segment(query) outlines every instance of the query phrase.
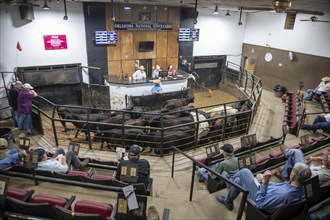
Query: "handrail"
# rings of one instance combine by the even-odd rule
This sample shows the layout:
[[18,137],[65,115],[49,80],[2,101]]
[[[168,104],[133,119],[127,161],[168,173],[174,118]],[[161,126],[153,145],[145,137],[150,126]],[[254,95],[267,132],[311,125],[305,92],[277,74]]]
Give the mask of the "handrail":
[[205,169],[209,172],[215,175],[216,177],[235,188],[241,192],[243,193],[239,208],[237,215],[236,220],[240,220],[241,219],[243,214],[244,208],[247,198],[249,191],[248,191],[239,185],[224,177],[220,174],[214,171],[209,167],[199,162],[187,154],[180,150],[174,146],[172,146],[173,151],[172,158],[172,168],[171,177],[172,179],[174,175],[175,157],[175,152],[177,151],[193,162],[192,176],[190,190],[190,194],[189,201],[192,201],[193,191],[195,172],[195,170],[197,165],[204,168]]

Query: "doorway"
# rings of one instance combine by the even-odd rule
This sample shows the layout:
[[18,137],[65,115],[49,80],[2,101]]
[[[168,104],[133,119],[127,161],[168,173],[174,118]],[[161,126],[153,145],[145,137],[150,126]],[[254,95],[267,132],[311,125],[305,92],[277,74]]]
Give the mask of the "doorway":
[[137,70],[140,65],[141,67],[141,65],[145,67],[145,70],[147,78],[151,78],[152,74],[152,59],[137,59],[139,60],[135,60],[135,71]]
[[248,71],[250,73],[254,73],[255,70],[256,60],[255,58],[245,57],[244,60],[244,69]]

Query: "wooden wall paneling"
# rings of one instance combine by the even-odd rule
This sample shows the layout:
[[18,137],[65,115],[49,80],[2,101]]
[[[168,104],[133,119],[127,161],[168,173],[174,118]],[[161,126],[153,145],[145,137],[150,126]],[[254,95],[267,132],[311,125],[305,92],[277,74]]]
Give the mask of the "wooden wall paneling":
[[133,35],[133,31],[120,31],[119,35],[120,39],[120,44],[119,44],[121,48],[121,59],[124,60],[130,59],[134,59],[133,54],[134,56],[134,50]]
[[178,32],[175,32],[171,31],[173,32],[167,32],[167,41],[168,39],[167,48],[167,57],[170,58],[178,57],[179,44],[178,41]]
[[156,45],[156,54],[157,58],[166,58],[167,56],[167,31],[157,31],[156,34],[157,38]]
[[[149,6],[139,5],[133,5],[133,21],[135,22],[139,21],[144,22],[156,22],[156,14],[157,10],[154,10],[154,6],[148,5]],[[150,17],[147,17],[147,14],[150,13]],[[145,6],[145,10],[144,8]],[[140,14],[141,12],[141,16]],[[147,20],[144,20],[145,19]]]
[[[121,48],[120,44],[121,40],[120,32],[118,32],[118,38],[117,45],[108,45],[107,48],[107,60],[110,61],[121,60]],[[114,29],[114,22],[112,19],[112,8],[111,4],[107,4],[105,5],[106,9],[106,28],[109,32],[110,30],[113,31]],[[115,18],[119,13],[119,7],[118,5],[114,5],[114,9],[115,9],[114,14]]]
[[171,64],[176,71],[178,68],[178,58],[177,57],[175,58],[167,58],[167,61],[166,70],[170,64]]
[[173,7],[168,7],[168,22],[172,23],[173,27],[173,30],[171,31],[175,31],[178,32],[179,31],[180,23],[180,9],[178,6],[177,8]]
[[133,10],[124,10],[123,8],[123,4],[120,4],[118,5],[119,9],[119,14],[118,19],[116,18],[117,21],[128,22],[132,22],[133,20]]
[[155,65],[159,64],[158,65],[160,66],[161,70],[167,70],[167,66],[168,67],[166,58],[162,59],[158,59],[158,57],[155,62]]
[[120,77],[121,75],[121,69],[122,71],[121,65],[121,61],[108,61],[108,75],[115,75]]
[[126,73],[130,76],[132,76],[135,71],[135,60],[122,60],[122,70],[124,74]]
[[[137,59],[151,59],[156,58],[156,48],[157,50],[156,44],[157,46],[156,37],[156,31],[134,31],[134,58]],[[154,43],[154,50],[150,52],[139,52],[138,50],[140,41],[153,41]]]
[[168,7],[160,6],[158,6],[157,9],[156,18],[156,22],[164,22],[164,23],[168,22]]

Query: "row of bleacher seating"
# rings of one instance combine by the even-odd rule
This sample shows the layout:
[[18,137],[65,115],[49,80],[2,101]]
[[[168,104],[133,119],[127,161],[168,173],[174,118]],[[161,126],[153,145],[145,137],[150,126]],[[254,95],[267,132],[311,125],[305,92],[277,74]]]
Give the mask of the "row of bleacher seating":
[[[241,137],[241,146],[237,147],[238,146],[234,146],[234,154],[237,156],[241,156],[254,152],[261,150],[277,145],[282,142],[282,137],[277,138],[271,137],[265,139],[260,141],[256,141],[256,136],[257,135],[253,134],[252,135],[248,135]],[[217,163],[222,161],[224,159],[223,155],[220,151],[218,144],[217,144],[206,147],[206,157],[198,159],[199,162],[208,166],[210,166]]]
[[[33,179],[37,186],[39,180],[59,183],[72,185],[73,184],[78,186],[94,188],[99,188],[106,189],[101,186],[106,186],[107,191],[108,190],[117,192],[122,191],[122,188],[129,185],[129,183],[119,180],[117,180],[114,176],[104,175],[99,175],[91,173],[79,171],[69,171],[65,173],[54,172],[42,170],[33,170],[21,165],[17,165],[12,167],[11,169],[1,173],[6,175],[19,177]],[[152,196],[152,188],[153,180],[151,177],[148,186],[146,187],[141,183],[134,183],[134,186],[139,189],[140,193],[144,195]]]
[[297,132],[300,118],[299,113],[300,100],[298,95],[297,92],[293,92],[291,93],[287,93],[285,101],[285,111],[283,121],[283,125],[288,127],[289,129],[289,133],[294,134]]
[[[74,219],[87,220],[104,220],[108,219],[127,220],[135,219],[138,220],[147,220],[147,215],[146,211],[147,203],[147,196],[139,195],[135,194],[139,208],[133,210],[129,210],[127,202],[129,196],[125,197],[124,193],[118,193],[117,204],[113,206],[112,204],[97,201],[87,200],[86,199],[75,201],[76,197],[74,196],[67,198],[61,196],[57,196],[42,194],[34,194],[34,190],[29,191],[15,188],[8,188],[9,177],[0,176],[0,182],[3,189],[0,194],[0,215],[4,217],[4,219],[37,219],[42,218],[68,220]],[[168,219],[169,215],[169,210],[164,208],[163,219]],[[74,208],[72,205],[75,200]]]
[[[283,165],[286,160],[284,154],[280,151],[267,155],[256,158],[256,154],[253,152],[249,152],[242,156],[238,155],[239,168],[247,168],[251,170],[251,172],[255,174],[264,172],[266,170],[273,169]],[[311,138],[310,135],[306,135],[301,138],[301,143],[290,147],[289,148],[297,149],[301,149],[304,153],[308,153],[326,145],[330,144],[330,137],[322,135],[317,137]],[[225,186],[222,181],[212,179],[209,174],[207,182],[207,188],[211,194],[212,193],[221,189],[226,187]]]
[[[117,192],[122,190],[122,188],[129,185],[129,183],[135,183],[135,187],[138,189],[140,194],[152,196],[152,186],[153,180],[151,177],[147,188],[143,184],[139,184],[135,182],[130,182],[131,179],[127,179],[122,181],[117,179],[113,176],[103,175],[95,175],[89,172],[73,171],[69,171],[65,173],[54,172],[45,170],[36,170],[37,162],[33,160],[33,151],[29,151],[30,143],[30,139],[24,137],[20,138],[19,145],[20,148],[28,151],[30,156],[29,157],[28,161],[24,161],[24,165],[17,165],[1,173],[7,175],[14,176],[33,179],[37,186],[39,180],[43,180],[53,182],[68,184],[72,184],[85,187],[89,187],[106,186],[108,190]],[[103,169],[112,170],[117,170],[118,161],[105,161],[94,159],[90,159],[89,167],[99,168]],[[80,144],[70,143],[67,149],[74,152],[78,157],[80,146]],[[47,155],[49,158],[54,157],[52,153],[48,152]],[[86,158],[78,158],[82,161]],[[137,180],[136,176],[132,179]]]
[[322,93],[320,96],[320,103],[322,108],[324,112],[329,113],[330,111],[330,91],[329,89],[326,93]]

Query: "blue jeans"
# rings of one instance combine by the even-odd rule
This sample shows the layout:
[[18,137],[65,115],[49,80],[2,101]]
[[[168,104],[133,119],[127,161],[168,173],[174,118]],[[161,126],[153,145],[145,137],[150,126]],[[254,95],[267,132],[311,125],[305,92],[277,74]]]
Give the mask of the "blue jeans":
[[19,116],[18,112],[12,109],[11,108],[11,112],[13,121],[15,127],[18,127]]
[[[254,181],[254,177],[252,173],[249,169],[243,168],[235,174],[234,175],[230,177],[230,180],[239,185],[248,191],[249,191],[248,197],[247,198],[252,200],[255,201],[257,194],[258,190],[259,190],[257,186]],[[240,191],[229,185],[228,190],[229,188],[229,193],[227,194],[226,199],[225,199],[227,203],[232,203],[237,196],[238,196]],[[224,171],[222,175],[226,177],[227,178],[229,177],[228,173]]]
[[298,149],[285,149],[284,154],[287,159],[286,163],[285,163],[283,171],[281,172],[281,176],[283,180],[288,181],[289,179],[290,174],[293,167],[296,163],[306,163],[306,160],[304,159],[304,155],[302,151]]
[[325,131],[325,132],[329,132],[330,130],[330,122],[326,121],[327,120],[323,117],[319,115],[315,118],[315,119],[313,123],[314,124],[308,125],[304,125],[304,127],[302,128],[309,130],[316,131],[317,129],[321,129]]
[[315,91],[312,89],[308,89],[307,91],[307,95],[302,98],[305,100],[312,100],[313,98],[313,96],[315,93],[320,95],[323,93],[320,91]]
[[65,155],[66,159],[66,163],[69,165],[71,165],[76,169],[80,168],[82,164],[82,163],[79,159],[75,154],[73,151],[67,151],[66,154],[63,148],[58,148],[54,154],[53,157],[54,158],[61,154],[64,155]]
[[[209,172],[203,168],[198,168],[197,172],[197,176],[200,177],[198,178],[204,181],[208,180],[208,176]],[[216,168],[218,164],[219,163],[215,164],[210,168],[213,170],[214,172]]]
[[0,171],[2,171],[15,165],[19,163],[20,162],[20,158],[18,156],[18,152],[21,151],[17,148],[13,148],[15,149],[12,149],[8,152],[7,153],[9,156],[1,160],[0,161]]
[[24,130],[25,135],[27,135],[29,130],[32,129],[32,118],[30,114],[19,114],[19,116],[18,127],[23,130]]

